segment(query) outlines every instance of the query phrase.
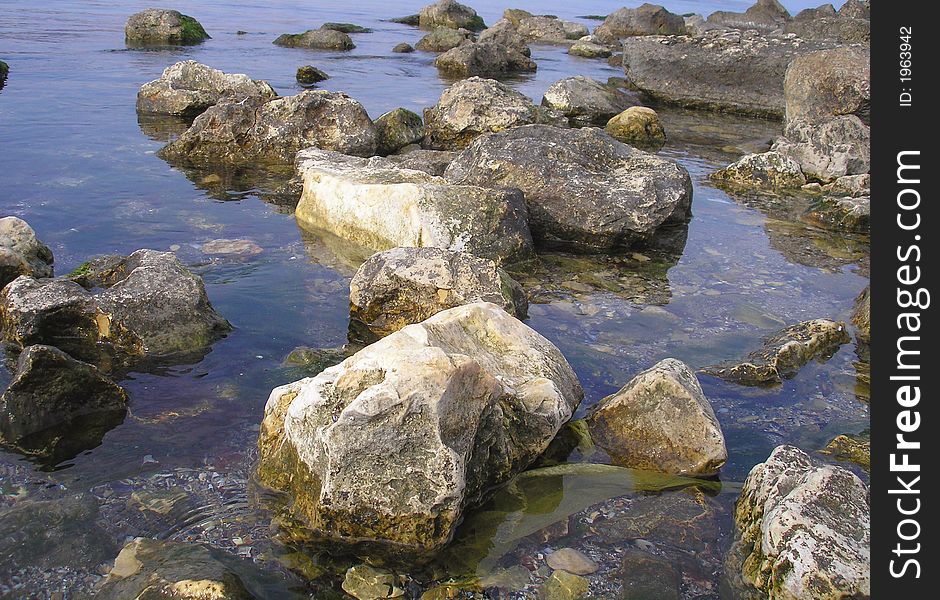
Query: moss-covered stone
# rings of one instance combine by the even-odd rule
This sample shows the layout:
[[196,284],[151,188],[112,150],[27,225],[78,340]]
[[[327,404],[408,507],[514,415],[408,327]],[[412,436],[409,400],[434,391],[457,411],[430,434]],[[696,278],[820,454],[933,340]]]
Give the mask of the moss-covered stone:
[[861,434],[855,435],[840,435],[831,440],[823,450],[822,452],[833,456],[836,460],[855,463],[869,473],[871,469],[870,458],[870,450],[871,446],[870,433],[866,431]]
[[424,138],[424,124],[421,116],[404,108],[397,108],[382,115],[375,120],[377,140],[377,152],[384,156],[395,153],[405,146],[418,143]]
[[372,29],[354,24],[342,22],[327,22],[322,25],[320,29],[333,30],[348,34],[353,33],[373,33]]
[[194,18],[174,10],[150,9],[131,15],[125,26],[125,39],[128,45],[135,46],[160,45],[191,45],[200,43],[211,38],[201,24]]
[[306,65],[298,68],[296,74],[296,78],[297,82],[303,85],[311,85],[328,79],[330,77],[323,71],[310,65]]

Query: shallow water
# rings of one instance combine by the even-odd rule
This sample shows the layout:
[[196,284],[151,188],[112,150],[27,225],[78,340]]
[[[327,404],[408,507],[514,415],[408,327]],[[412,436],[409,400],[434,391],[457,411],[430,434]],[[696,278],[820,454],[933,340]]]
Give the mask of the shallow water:
[[[301,377],[303,370],[282,363],[294,347],[334,348],[346,342],[349,279],[367,253],[333,238],[301,231],[286,207],[270,202],[266,182],[250,173],[240,177],[179,171],[154,155],[173,130],[165,121],[139,123],[134,107],[137,88],[177,60],[194,59],[220,69],[268,80],[281,95],[296,93],[295,69],[312,63],[332,75],[321,88],[345,91],[362,102],[373,117],[400,105],[417,111],[434,103],[449,82],[438,77],[431,53],[391,54],[392,45],[421,37],[419,30],[379,20],[416,12],[424,2],[294,2],[242,4],[210,0],[186,3],[183,11],[200,19],[214,39],[185,49],[128,50],[123,47],[123,20],[151,2],[0,2],[0,57],[11,65],[10,78],[0,92],[0,214],[26,219],[55,253],[57,274],[65,274],[92,256],[129,252],[144,247],[173,251],[203,279],[215,307],[236,329],[197,363],[130,375],[122,384],[131,396],[130,414],[96,446],[57,464],[35,464],[0,450],[0,507],[83,494],[98,502],[104,535],[117,544],[134,535],[207,542],[253,559],[291,553],[272,541],[263,495],[249,484],[254,442],[270,388]],[[661,152],[688,167],[695,183],[693,218],[668,247],[608,258],[545,255],[540,273],[520,277],[532,299],[528,324],[558,344],[580,377],[587,395],[579,414],[663,357],[677,357],[695,368],[738,357],[757,347],[762,337],[796,321],[820,317],[848,320],[855,296],[867,284],[867,240],[842,237],[804,225],[796,219],[798,200],[735,199],[709,185],[707,174],[774,136],[780,124],[671,110],[661,112],[670,142]],[[746,472],[782,442],[816,452],[838,433],[858,433],[868,427],[867,395],[857,384],[854,344],[847,344],[827,363],[809,365],[784,385],[765,389],[742,388],[705,376],[699,377],[726,433],[731,460],[722,472],[723,491],[715,497],[716,528],[701,531],[721,547],[731,522],[726,510]],[[15,596],[45,596],[52,580],[64,591],[94,585],[97,565],[76,557],[65,564],[33,565],[24,553],[0,559],[0,597],[19,581]],[[551,82],[577,73],[601,79],[622,74],[604,62],[573,58],[552,46],[533,46],[538,73],[509,82],[536,101]],[[358,47],[347,54],[279,48],[269,42],[280,33],[303,31],[325,21],[347,21],[371,27],[376,32],[353,36]],[[569,499],[564,475],[542,477],[541,495],[555,497],[564,510],[566,545],[588,539],[597,554],[616,555],[619,542],[594,539],[577,528],[597,510]],[[540,549],[527,528],[512,535],[489,537],[487,569],[502,568]],[[569,18],[614,10],[622,1],[574,5],[557,1],[508,3]],[[493,517],[483,526],[472,516],[458,537],[469,549],[473,532],[517,520],[502,495],[477,514]],[[205,254],[202,245],[218,238],[251,239],[262,251],[242,256]],[[671,2],[674,12],[741,10],[748,2]],[[587,470],[576,476],[597,486],[592,506],[619,495],[604,484],[611,473]],[[487,22],[496,21],[505,3],[472,2]],[[172,507],[165,512],[146,509],[156,494]],[[717,596],[714,576],[700,591],[707,597]],[[571,460],[606,460],[575,450]],[[6,384],[10,373],[0,368],[0,384]],[[538,522],[539,530],[561,521]]]

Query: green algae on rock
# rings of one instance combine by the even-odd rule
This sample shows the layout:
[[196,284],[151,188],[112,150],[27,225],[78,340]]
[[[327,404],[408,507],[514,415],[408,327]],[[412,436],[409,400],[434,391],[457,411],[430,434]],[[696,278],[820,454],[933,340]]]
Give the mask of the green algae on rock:
[[210,38],[201,24],[194,18],[174,10],[148,9],[130,16],[125,26],[125,38],[128,45],[135,46],[158,45],[189,45],[198,44]]
[[402,108],[397,108],[378,117],[375,121],[377,144],[377,154],[384,156],[394,154],[406,146],[419,143],[424,138],[424,124],[421,116],[409,110]]

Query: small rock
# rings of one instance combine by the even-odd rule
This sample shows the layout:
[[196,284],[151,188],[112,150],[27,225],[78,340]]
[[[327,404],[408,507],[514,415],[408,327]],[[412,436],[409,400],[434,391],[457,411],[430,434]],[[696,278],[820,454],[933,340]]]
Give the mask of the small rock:
[[606,17],[603,23],[596,28],[593,34],[601,43],[613,43],[622,38],[634,36],[661,35],[682,35],[686,33],[685,20],[680,16],[672,13],[660,6],[647,3],[637,8],[622,8],[612,13]]
[[415,48],[406,42],[403,42],[396,45],[392,48],[392,52],[397,53],[411,53],[415,51]]
[[855,307],[852,314],[852,323],[857,327],[857,335],[860,341],[865,344],[870,343],[870,284],[857,297],[855,303]]
[[319,29],[315,30],[308,30],[299,34],[283,34],[274,40],[273,44],[284,47],[347,51],[356,47],[349,35],[340,31],[329,29]]
[[821,453],[832,455],[836,460],[852,462],[863,468],[866,472],[870,472],[871,468],[870,457],[870,449],[871,443],[870,436],[861,435],[857,436],[847,435],[839,435],[830,441]]
[[419,143],[424,138],[424,124],[421,116],[404,108],[397,108],[382,115],[376,119],[374,123],[376,131],[377,149],[378,154],[384,156],[395,153],[407,145]]
[[584,76],[577,76],[563,79],[552,84],[546,91],[542,99],[542,105],[562,112],[570,121],[572,126],[603,125],[616,115],[633,106],[637,106],[639,102],[636,97],[621,90]]
[[138,112],[174,115],[189,118],[196,116],[226,97],[237,100],[249,97],[263,99],[272,99],[278,95],[267,82],[251,79],[246,75],[225,73],[194,61],[183,61],[166,68],[160,78],[145,84],[138,90],[136,107]]
[[539,600],[576,600],[583,597],[587,594],[589,587],[589,581],[583,577],[560,570],[557,570],[541,585],[538,591],[538,596]]
[[328,79],[330,77],[323,71],[310,65],[306,65],[298,68],[296,74],[296,80],[303,85],[311,85]]
[[778,152],[766,152],[746,155],[734,163],[710,175],[711,179],[732,188],[764,188],[773,190],[801,188],[806,182],[806,178],[803,173],[798,162]]
[[404,595],[404,591],[396,585],[396,578],[392,573],[383,569],[378,569],[365,564],[361,564],[348,568],[342,586],[343,590],[359,600],[378,600],[386,598],[397,598]]
[[455,29],[446,27],[442,27],[434,30],[422,37],[415,45],[415,49],[428,52],[446,52],[463,44],[471,40],[472,33],[465,29]]
[[453,76],[462,77],[485,76],[500,76],[523,72],[534,72],[537,68],[536,63],[528,57],[516,50],[492,41],[485,41],[474,43],[464,44],[447,51],[439,56],[435,61],[435,65],[440,71]]
[[611,118],[605,126],[605,130],[618,140],[640,148],[649,149],[659,149],[665,144],[666,138],[664,130],[657,114],[654,110],[646,107],[634,106]]
[[607,58],[611,56],[612,52],[609,47],[600,45],[592,42],[580,41],[571,46],[568,50],[568,54],[588,58]]
[[190,45],[200,43],[210,38],[201,24],[194,18],[180,13],[174,10],[148,9],[130,16],[125,26],[125,37],[127,45]]
[[549,567],[555,570],[561,570],[574,575],[588,575],[597,571],[599,567],[594,561],[579,551],[572,548],[562,548],[546,556],[546,561]]
[[202,251],[207,254],[249,256],[260,254],[264,251],[259,245],[251,240],[245,239],[216,239],[203,244]]
[[339,31],[347,34],[354,33],[372,33],[372,29],[349,23],[326,22],[322,25],[320,29]]

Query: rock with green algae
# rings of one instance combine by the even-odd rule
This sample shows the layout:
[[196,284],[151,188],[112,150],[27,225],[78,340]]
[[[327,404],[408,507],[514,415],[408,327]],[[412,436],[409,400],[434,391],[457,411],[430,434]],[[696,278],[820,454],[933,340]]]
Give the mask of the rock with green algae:
[[379,600],[387,598],[399,598],[405,595],[404,590],[400,587],[394,574],[386,570],[373,567],[367,564],[360,564],[349,568],[346,573],[342,585],[343,590],[358,600]]
[[321,29],[340,31],[347,34],[354,33],[372,33],[372,29],[351,23],[339,22],[326,22],[321,27]]
[[349,35],[341,31],[321,28],[309,30],[299,34],[282,34],[271,43],[279,46],[293,48],[301,48],[344,51],[352,50],[356,47]]
[[454,0],[440,0],[439,2],[423,7],[418,14],[418,25],[423,29],[435,29],[440,27],[463,28],[473,31],[479,31],[485,29],[485,24],[482,18],[471,7],[460,4]]
[[568,49],[568,54],[585,58],[608,58],[613,54],[609,47],[598,44],[588,41],[578,41]]
[[424,138],[424,124],[421,116],[409,110],[402,108],[398,108],[380,115],[375,121],[378,154],[384,156],[396,153],[405,146],[418,143]]
[[328,79],[330,77],[324,71],[310,65],[306,65],[298,68],[295,77],[298,83],[305,85],[311,85]]
[[870,342],[870,306],[871,302],[870,297],[870,286],[867,286],[857,297],[855,303],[855,307],[852,314],[852,321],[857,329],[857,334],[859,341],[866,344]]
[[51,249],[37,238],[35,231],[30,227],[28,223],[16,217],[10,216],[0,219],[0,290],[22,274],[39,278],[53,277],[54,267],[54,258]]
[[870,232],[870,197],[825,197],[818,201],[803,215],[802,219],[812,224],[828,229],[852,233],[866,234]]
[[463,29],[455,29],[448,27],[441,27],[433,30],[420,39],[415,46],[416,50],[431,52],[446,52],[463,44],[472,41],[472,34],[469,30]]
[[0,87],[2,87],[6,80],[8,76],[9,72],[9,67],[7,63],[1,60],[0,61]]
[[870,450],[871,442],[869,432],[857,435],[840,435],[833,438],[821,452],[832,456],[837,460],[855,463],[869,473],[871,468],[870,455]]
[[589,589],[589,581],[583,577],[560,570],[556,570],[538,589],[538,600],[576,600],[585,597]]
[[665,132],[657,113],[652,108],[635,106],[627,109],[611,118],[605,126],[605,130],[615,138],[622,142],[635,146],[642,149],[657,150],[665,144],[666,140]]
[[128,17],[125,27],[125,40],[128,45],[190,45],[200,43],[210,38],[201,24],[194,18],[174,10],[154,9],[148,9]]

